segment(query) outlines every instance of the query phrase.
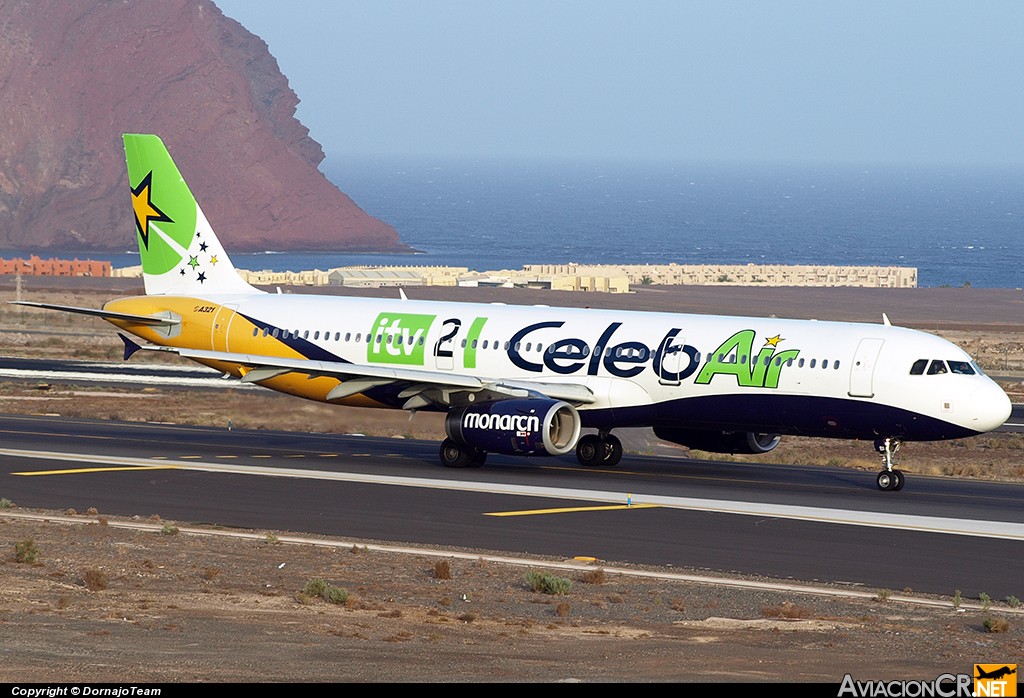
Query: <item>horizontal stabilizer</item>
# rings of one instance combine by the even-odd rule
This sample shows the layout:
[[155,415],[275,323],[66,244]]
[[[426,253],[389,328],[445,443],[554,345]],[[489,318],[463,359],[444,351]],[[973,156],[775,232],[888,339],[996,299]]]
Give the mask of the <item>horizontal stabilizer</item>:
[[41,308],[117,320],[125,321],[152,326],[167,327],[178,325],[182,321],[178,318],[151,316],[109,311],[102,309],[77,307],[26,301],[9,301],[10,304]]

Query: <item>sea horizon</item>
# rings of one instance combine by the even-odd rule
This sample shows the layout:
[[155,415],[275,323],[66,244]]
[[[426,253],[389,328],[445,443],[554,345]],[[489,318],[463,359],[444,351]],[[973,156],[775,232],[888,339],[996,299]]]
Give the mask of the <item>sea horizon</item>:
[[[521,268],[527,264],[752,264],[916,267],[919,286],[1024,287],[1024,169],[993,167],[735,163],[710,165],[663,162],[521,160],[515,161],[474,158],[362,157],[330,158],[321,165],[325,175],[365,211],[393,226],[413,252],[295,252],[276,250],[242,253],[227,249],[236,268],[279,271],[362,265],[398,266],[409,265],[466,267],[480,271]],[[82,258],[107,259],[116,267],[138,265],[137,252],[67,251]],[[210,197],[197,194],[201,204]]]

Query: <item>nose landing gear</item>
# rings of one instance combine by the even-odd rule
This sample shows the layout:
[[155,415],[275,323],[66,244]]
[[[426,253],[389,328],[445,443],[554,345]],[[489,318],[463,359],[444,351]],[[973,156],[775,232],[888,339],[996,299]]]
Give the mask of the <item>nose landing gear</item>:
[[905,477],[903,472],[893,467],[895,454],[899,450],[901,443],[896,437],[876,440],[874,445],[877,452],[882,454],[883,469],[877,476],[876,481],[879,489],[885,491],[897,491],[902,490],[905,483]]

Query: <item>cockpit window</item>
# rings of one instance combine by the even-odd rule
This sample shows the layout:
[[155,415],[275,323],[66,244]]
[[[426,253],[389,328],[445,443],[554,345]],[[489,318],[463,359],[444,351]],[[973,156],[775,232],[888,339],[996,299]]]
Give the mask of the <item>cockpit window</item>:
[[975,372],[970,363],[962,361],[955,361],[949,360],[948,364],[951,372],[955,374],[966,375],[973,375]]
[[910,375],[923,375],[928,362],[926,359],[920,359],[915,361],[910,370]]
[[944,374],[948,372],[945,362],[940,360],[932,360],[927,371],[928,375],[933,375]]

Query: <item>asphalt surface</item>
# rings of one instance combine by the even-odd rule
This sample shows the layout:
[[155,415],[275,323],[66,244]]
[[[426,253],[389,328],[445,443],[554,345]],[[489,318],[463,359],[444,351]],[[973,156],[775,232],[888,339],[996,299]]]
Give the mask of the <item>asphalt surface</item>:
[[527,460],[493,455],[483,469],[451,471],[437,465],[436,443],[347,436],[237,430],[21,416],[0,416],[0,494],[23,508],[95,508],[105,514],[149,517],[153,514],[180,522],[323,534],[371,540],[557,557],[590,556],[607,562],[830,583],[859,587],[946,594],[1024,596],[1017,560],[1024,554],[1024,486],[915,476],[899,494],[877,491],[873,473],[815,467],[734,464],[673,458],[627,457],[615,470],[583,469],[571,458]]

